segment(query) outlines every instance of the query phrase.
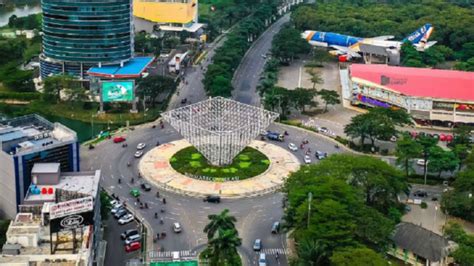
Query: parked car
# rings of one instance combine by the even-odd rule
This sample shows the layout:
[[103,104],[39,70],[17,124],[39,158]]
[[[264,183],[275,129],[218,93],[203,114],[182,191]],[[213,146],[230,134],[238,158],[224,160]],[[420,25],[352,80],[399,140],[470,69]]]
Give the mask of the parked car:
[[173,224],[173,231],[176,233],[180,233],[182,231],[182,227],[181,227],[180,223],[176,222],[174,223]]
[[131,229],[124,231],[121,235],[121,239],[124,240],[129,237],[133,235],[139,235],[139,233],[137,229]]
[[311,159],[310,156],[306,155],[304,157],[304,161],[306,164],[310,164],[311,163]]
[[266,254],[264,253],[260,253],[259,258],[258,265],[261,266],[265,266],[267,265],[266,260]]
[[329,129],[325,127],[319,127],[318,130],[320,133],[327,134],[329,131]]
[[129,237],[127,237],[125,241],[125,245],[128,245],[134,242],[138,242],[141,241],[141,237],[138,233],[138,235],[133,235]]
[[418,190],[416,191],[412,194],[416,197],[427,197],[428,195],[429,194],[425,191],[421,190]]
[[145,182],[144,181],[141,185],[141,188],[145,191],[150,191],[151,189],[151,185]]
[[261,239],[256,239],[253,246],[253,250],[256,251],[260,251],[262,248],[262,243]]
[[135,158],[139,158],[143,155],[143,151],[139,150],[135,152],[134,156]]
[[293,143],[289,143],[288,148],[292,151],[297,151],[298,149],[298,147]]
[[321,160],[327,157],[327,153],[325,153],[320,151],[316,151],[315,153],[315,157],[319,160]]
[[203,200],[204,202],[208,201],[206,202],[215,203],[220,203],[220,196],[214,195],[210,195],[206,196]]
[[131,252],[136,251],[141,249],[141,243],[139,242],[133,242],[125,246],[125,251],[127,252]]
[[275,234],[279,233],[280,226],[280,222],[279,221],[275,221],[272,226],[271,233],[273,234]]
[[130,193],[133,197],[139,197],[140,195],[140,191],[137,189],[132,189],[131,188]]
[[146,143],[139,143],[137,146],[137,150],[141,150],[145,148],[146,147]]
[[119,222],[120,225],[123,225],[128,223],[134,220],[134,218],[132,214],[129,213],[125,215],[120,218],[118,222]]
[[129,213],[127,211],[126,209],[121,209],[117,211],[114,215],[114,216],[116,219],[120,219],[123,216]]
[[396,142],[397,141],[397,137],[396,136],[392,136],[390,139],[391,142]]
[[126,138],[121,136],[116,136],[118,137],[114,137],[113,140],[114,143],[120,143],[126,141]]
[[111,209],[111,213],[114,214],[118,212],[119,210],[124,209],[124,206],[120,204],[120,205]]

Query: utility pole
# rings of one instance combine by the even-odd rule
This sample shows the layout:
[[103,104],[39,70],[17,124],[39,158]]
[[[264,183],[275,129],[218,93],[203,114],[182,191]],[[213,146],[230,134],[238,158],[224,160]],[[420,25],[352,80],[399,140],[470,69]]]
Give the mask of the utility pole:
[[308,215],[307,224],[307,228],[309,228],[310,222],[311,205],[312,197],[313,196],[312,192],[309,192],[308,195]]

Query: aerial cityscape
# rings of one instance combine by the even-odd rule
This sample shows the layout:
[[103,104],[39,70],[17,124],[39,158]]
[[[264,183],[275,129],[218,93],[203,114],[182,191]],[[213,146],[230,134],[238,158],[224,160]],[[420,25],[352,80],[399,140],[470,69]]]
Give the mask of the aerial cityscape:
[[329,1],[303,0],[0,0],[0,266],[273,266],[449,266],[474,266],[474,2],[454,0],[339,0]]

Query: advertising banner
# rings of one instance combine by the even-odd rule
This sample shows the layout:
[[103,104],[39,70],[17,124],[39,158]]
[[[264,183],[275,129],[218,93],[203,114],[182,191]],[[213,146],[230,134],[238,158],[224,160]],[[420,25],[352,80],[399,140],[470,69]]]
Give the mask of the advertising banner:
[[77,199],[72,200],[51,205],[50,210],[50,219],[54,219],[64,217],[69,215],[83,212],[88,211],[92,211],[93,207],[93,199],[90,195],[90,197],[88,197]]
[[133,101],[134,97],[134,81],[127,80],[129,81],[103,81],[101,86],[102,90],[102,102],[129,102]]
[[87,212],[79,213],[66,216],[61,218],[51,219],[50,222],[50,232],[53,233],[62,231],[66,230],[70,230],[78,228],[89,225],[94,224],[94,215],[93,211],[89,211]]

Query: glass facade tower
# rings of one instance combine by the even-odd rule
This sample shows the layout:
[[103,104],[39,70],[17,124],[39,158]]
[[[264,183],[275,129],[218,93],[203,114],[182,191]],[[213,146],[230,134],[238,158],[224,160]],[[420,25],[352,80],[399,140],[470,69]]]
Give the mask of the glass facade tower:
[[130,59],[133,54],[132,2],[132,0],[42,0],[43,22],[43,53],[41,57],[41,76],[45,77],[52,74],[64,73],[82,77],[89,67],[97,65],[119,64]]

